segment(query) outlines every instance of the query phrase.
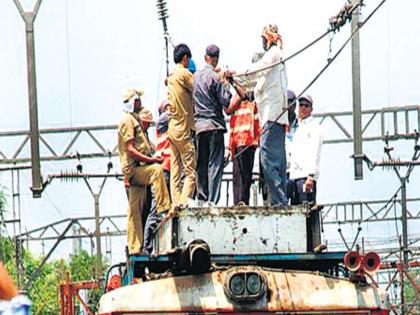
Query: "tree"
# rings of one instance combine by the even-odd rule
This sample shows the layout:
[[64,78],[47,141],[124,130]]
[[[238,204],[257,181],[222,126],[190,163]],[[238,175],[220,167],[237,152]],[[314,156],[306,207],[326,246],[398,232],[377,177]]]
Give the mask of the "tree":
[[[93,280],[94,278],[97,260],[96,255],[90,255],[86,250],[81,250],[78,254],[72,255],[69,263],[71,278],[74,282],[86,280]],[[89,292],[87,303],[92,311],[94,311],[99,301],[101,293],[101,289],[94,289]],[[103,270],[107,269],[106,262],[102,262]],[[79,310],[80,306],[77,307]]]
[[[417,295],[418,294],[416,290],[407,279],[404,283],[405,295],[406,303],[410,305],[414,302]],[[410,272],[415,281],[418,283],[420,282],[420,271],[417,271],[413,270]],[[420,299],[418,299],[416,305],[413,310],[415,312],[412,314],[419,314],[420,312]]]
[[[65,279],[67,271],[72,281],[77,281],[90,280],[94,279],[96,260],[96,256],[90,255],[87,251],[83,250],[79,253],[71,256],[68,262],[62,259],[49,261],[44,265],[38,277],[32,282],[27,293],[32,301],[31,314],[38,315],[60,314],[59,290],[59,286]],[[2,252],[3,262],[11,277],[16,281],[16,269],[14,255],[14,247],[13,240],[9,238],[0,238],[0,248]],[[43,257],[38,257],[23,249],[23,255],[22,259],[24,268],[24,278],[27,280],[39,265]],[[101,291],[100,289],[89,291],[88,304],[93,311],[100,297]]]
[[[27,294],[32,301],[31,314],[38,315],[60,314],[59,286],[66,278],[66,273],[69,272],[71,281],[76,281],[93,280],[95,275],[96,259],[96,255],[90,255],[86,250],[82,250],[75,255],[71,255],[67,261],[63,259],[50,261],[44,264],[39,275],[30,285]],[[4,219],[4,214],[7,204],[7,195],[2,191],[0,185],[0,261],[2,261],[11,277],[16,281],[17,277],[14,240],[6,233],[7,231],[1,223]],[[23,278],[23,283],[27,281],[40,264],[43,258],[42,256],[37,256],[22,248],[22,255],[21,259],[24,271]],[[99,289],[90,291],[88,303],[93,311],[96,306],[101,293]],[[103,262],[103,269],[106,270],[106,262]]]
[[5,192],[4,194],[3,190],[0,190],[0,218],[3,219],[3,213],[5,209],[6,205],[7,202]]

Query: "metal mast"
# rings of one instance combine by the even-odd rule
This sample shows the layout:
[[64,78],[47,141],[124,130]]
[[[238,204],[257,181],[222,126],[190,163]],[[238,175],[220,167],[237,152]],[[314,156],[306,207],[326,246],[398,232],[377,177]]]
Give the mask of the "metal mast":
[[[360,72],[360,43],[359,32],[357,32],[352,40],[352,76],[353,98],[353,132],[354,154],[354,176],[357,181],[363,179],[363,162],[362,157],[363,153],[362,138],[362,130],[361,107],[361,95]],[[360,19],[360,0],[353,0],[352,3],[354,6],[358,5],[356,9],[353,12],[351,27],[352,33],[359,27]]]
[[36,72],[34,30],[34,22],[42,2],[42,0],[37,0],[33,12],[24,12],[23,8],[19,0],[13,0],[16,6],[25,23],[26,39],[27,61],[28,90],[29,102],[30,131],[31,149],[32,182],[31,190],[35,199],[41,197],[42,187],[42,182],[40,168],[39,137],[38,122],[37,99]]
[[157,0],[157,5],[159,20],[161,20],[163,24],[164,35],[165,43],[166,63],[166,74],[168,77],[169,73],[169,36],[167,24],[166,20],[169,16],[168,17],[168,12],[166,0]]

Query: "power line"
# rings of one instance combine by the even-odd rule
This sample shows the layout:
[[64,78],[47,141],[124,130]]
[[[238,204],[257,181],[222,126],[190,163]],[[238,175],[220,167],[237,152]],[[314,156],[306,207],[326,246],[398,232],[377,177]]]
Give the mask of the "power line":
[[[47,192],[45,192],[46,194],[47,200],[49,204],[53,207],[63,220],[65,217],[62,211],[54,202],[50,196]],[[28,181],[29,179],[26,174],[23,174],[24,178],[25,177]]]
[[[268,127],[265,132],[271,128],[275,122],[279,120],[281,116],[294,106],[299,98],[313,85],[328,68],[335,60],[341,53],[350,41],[356,36],[359,31],[370,19],[387,0],[382,0],[378,5],[369,15],[364,21],[360,23],[332,58],[328,59],[327,63],[308,85],[301,91],[293,102],[281,111],[281,112]],[[246,73],[236,75],[237,77],[242,76],[246,76],[270,69],[284,62],[284,61],[280,60],[280,62],[277,62],[271,65],[255,71],[251,72],[244,72]],[[235,155],[234,159],[238,158],[242,154],[249,148],[246,147],[240,151]],[[321,35],[325,36],[326,34]]]

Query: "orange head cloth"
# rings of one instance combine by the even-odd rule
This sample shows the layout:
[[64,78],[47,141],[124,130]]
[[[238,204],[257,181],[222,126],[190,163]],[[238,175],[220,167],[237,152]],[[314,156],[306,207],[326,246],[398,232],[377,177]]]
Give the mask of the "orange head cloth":
[[17,289],[16,288],[3,265],[3,264],[0,263],[0,280],[1,278],[0,285],[0,300],[10,300],[15,297],[18,293]]
[[262,37],[264,37],[267,41],[267,50],[273,44],[278,44],[281,49],[283,49],[283,43],[281,35],[278,33],[278,29],[277,25],[273,24],[270,24],[263,28]]

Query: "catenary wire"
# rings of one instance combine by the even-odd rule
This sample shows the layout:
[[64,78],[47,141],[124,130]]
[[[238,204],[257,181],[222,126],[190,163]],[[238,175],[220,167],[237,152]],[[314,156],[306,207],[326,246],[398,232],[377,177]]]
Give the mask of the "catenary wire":
[[[313,85],[326,70],[335,60],[337,58],[347,45],[354,37],[358,32],[370,19],[387,0],[382,0],[369,15],[364,21],[360,23],[350,36],[343,44],[333,57],[327,61],[327,63],[321,70],[307,86],[301,91],[293,102],[285,108],[282,111],[268,127],[263,133],[270,129],[277,120],[291,108],[296,105],[297,100]],[[247,150],[250,146],[247,146],[237,153],[232,160],[237,158]],[[266,67],[255,72],[263,71],[273,67],[277,66],[277,64],[273,64],[268,67]]]

